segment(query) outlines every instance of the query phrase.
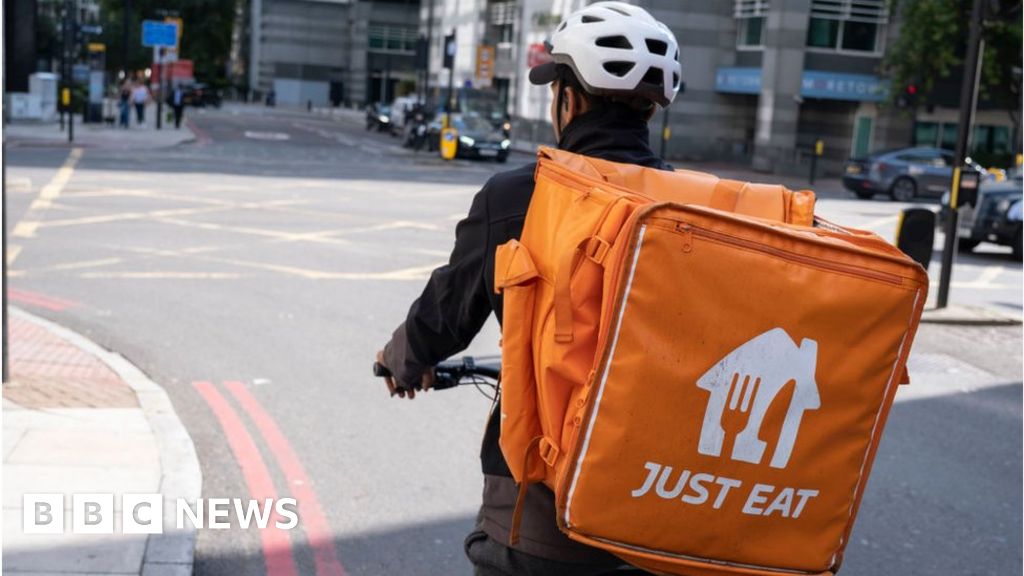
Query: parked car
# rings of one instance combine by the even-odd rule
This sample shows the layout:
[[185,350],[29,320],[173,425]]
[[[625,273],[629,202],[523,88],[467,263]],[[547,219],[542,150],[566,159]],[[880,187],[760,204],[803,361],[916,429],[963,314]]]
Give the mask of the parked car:
[[[983,242],[1012,246],[1014,258],[1020,259],[1022,255],[1022,237],[1021,212],[1023,189],[1020,171],[1003,181],[991,181],[983,183],[979,189],[976,207],[964,206],[959,209],[958,233],[959,249],[963,251],[971,251]],[[943,195],[943,208],[940,214],[940,221],[945,222],[948,217],[949,193]]]
[[371,130],[375,129],[382,132],[388,131],[394,134],[394,127],[390,117],[391,113],[390,105],[375,103],[366,107],[366,130]]
[[[933,148],[919,147],[877,152],[863,158],[854,158],[847,161],[842,179],[843,185],[862,199],[870,199],[876,194],[887,194],[897,201],[908,202],[918,198],[938,198],[949,189],[954,161],[954,153],[948,150]],[[967,163],[972,169],[982,174],[983,180],[994,179],[992,175],[979,165],[968,158]]]
[[222,98],[219,91],[203,83],[193,83],[182,86],[183,90],[182,96],[185,106],[202,107],[211,106],[217,108],[221,107]]

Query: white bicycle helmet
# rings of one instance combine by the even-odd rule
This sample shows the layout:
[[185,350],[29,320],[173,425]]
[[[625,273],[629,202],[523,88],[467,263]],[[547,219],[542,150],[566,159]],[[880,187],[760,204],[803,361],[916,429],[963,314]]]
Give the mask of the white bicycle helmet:
[[557,63],[570,66],[587,92],[607,96],[643,96],[664,107],[672,102],[679,89],[681,71],[677,41],[668,27],[654,18],[644,9],[618,1],[603,1],[592,4],[573,13],[559,25],[547,44],[552,61],[530,69],[530,81],[535,84],[547,84],[555,80]]

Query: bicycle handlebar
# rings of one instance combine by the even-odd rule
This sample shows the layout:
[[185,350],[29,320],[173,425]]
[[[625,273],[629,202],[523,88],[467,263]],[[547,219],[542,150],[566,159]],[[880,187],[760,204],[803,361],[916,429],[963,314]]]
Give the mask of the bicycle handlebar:
[[[435,379],[432,389],[441,390],[452,388],[460,385],[473,383],[472,379],[477,376],[491,379],[496,381],[500,379],[500,360],[486,359],[478,360],[471,356],[466,356],[459,360],[449,360],[438,364],[435,368]],[[384,366],[377,362],[373,363],[373,372],[375,377],[385,377],[392,376],[391,372]]]

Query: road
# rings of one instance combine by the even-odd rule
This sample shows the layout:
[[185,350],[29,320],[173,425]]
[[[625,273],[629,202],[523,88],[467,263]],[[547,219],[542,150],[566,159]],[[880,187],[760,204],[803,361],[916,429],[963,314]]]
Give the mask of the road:
[[[86,149],[71,167],[66,147],[15,148],[7,156],[12,302],[74,329],[129,358],[165,388],[195,442],[204,474],[203,497],[245,497],[258,491],[260,470],[275,494],[302,496],[304,519],[322,517],[269,548],[256,529],[202,530],[198,539],[196,575],[265,574],[265,552],[306,575],[336,559],[348,575],[469,575],[461,541],[472,525],[482,485],[476,453],[490,402],[469,388],[428,394],[410,402],[391,399],[369,374],[369,363],[418,293],[430,270],[446,260],[456,224],[485,178],[506,166],[462,161],[450,164],[402,150],[394,138],[364,131],[357,120],[246,106],[193,114],[198,140],[168,149],[124,151]],[[1021,327],[960,327],[923,325],[910,368],[915,383],[900,392],[847,554],[843,574],[1001,574],[1019,570],[1021,559]],[[1020,315],[1022,266],[997,247],[960,260],[952,300],[998,306]],[[858,202],[838,189],[821,189],[819,211],[835,221],[891,235],[900,206],[890,202]],[[492,321],[469,349],[474,354],[497,353],[499,335]],[[254,437],[256,453],[237,450],[231,439]],[[528,161],[527,155],[512,155],[508,167]],[[67,180],[54,196],[53,178]],[[232,425],[230,412],[243,415]]]

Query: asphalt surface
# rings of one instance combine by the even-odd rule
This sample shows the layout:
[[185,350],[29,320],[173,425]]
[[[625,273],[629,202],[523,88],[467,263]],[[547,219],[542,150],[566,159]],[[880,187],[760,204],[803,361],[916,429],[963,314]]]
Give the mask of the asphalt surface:
[[[472,526],[482,487],[477,452],[490,401],[470,388],[431,393],[410,402],[390,398],[369,372],[373,356],[403,317],[432,268],[447,260],[455,225],[488,175],[531,160],[514,153],[507,166],[462,160],[451,163],[401,149],[396,138],[363,130],[358,121],[289,111],[231,107],[191,115],[197,139],[162,151],[85,149],[58,198],[30,207],[68,158],[66,147],[15,148],[5,158],[13,303],[79,331],[130,359],[166,389],[197,446],[204,475],[204,497],[250,497],[253,461],[237,458],[214,411],[195,386],[208,381],[243,416],[278,496],[314,494],[325,521],[323,530],[292,530],[289,546],[269,548],[277,559],[293,557],[299,574],[315,573],[319,555],[333,554],[349,575],[443,575],[471,573],[461,542]],[[842,575],[994,574],[1021,573],[1021,328],[925,326],[920,331],[911,366],[913,384],[900,391],[845,559]],[[960,258],[952,300],[998,307],[1020,314],[1021,266],[1002,248],[984,247],[979,254]],[[201,530],[197,550],[196,575],[264,575],[266,546],[256,529]],[[868,227],[891,237],[900,205],[885,201],[861,202],[837,188],[823,188],[818,211],[838,223]],[[295,458],[260,434],[260,418],[232,395],[230,382],[241,382],[280,430]],[[492,321],[471,347],[471,354],[496,354],[499,334]]]

